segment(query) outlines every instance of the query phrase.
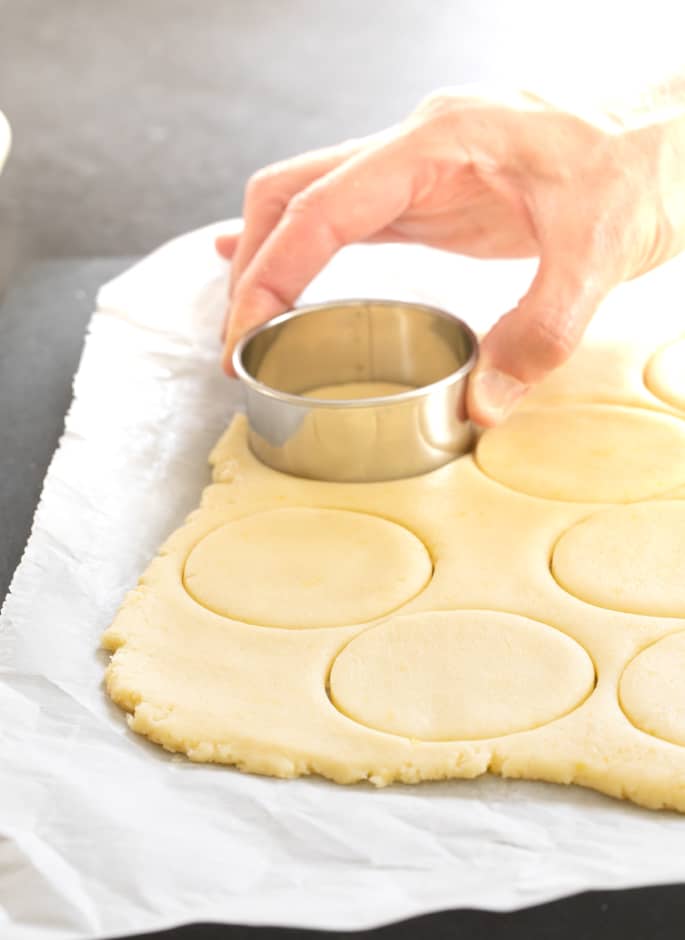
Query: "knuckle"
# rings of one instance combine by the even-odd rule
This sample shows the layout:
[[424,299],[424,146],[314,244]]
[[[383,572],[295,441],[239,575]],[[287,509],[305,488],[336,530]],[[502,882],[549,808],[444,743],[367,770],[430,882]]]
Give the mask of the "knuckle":
[[582,258],[585,269],[603,271],[605,279],[623,280],[630,276],[630,272],[622,269],[623,264],[630,252],[630,247],[640,244],[640,237],[645,231],[643,224],[634,224],[631,207],[624,210],[622,203],[626,195],[622,194],[620,203],[618,196],[612,205],[599,205],[595,211],[596,216],[585,238]]
[[309,188],[295,195],[290,201],[287,208],[287,212],[290,218],[299,218],[303,216],[310,216],[318,214],[321,210],[321,201],[319,195],[313,188]]
[[417,111],[423,115],[437,119],[461,114],[465,111],[471,111],[475,109],[487,109],[497,106],[500,102],[501,95],[497,93],[496,89],[481,83],[471,83],[455,87],[446,86],[439,88],[427,95],[419,104]]
[[285,211],[286,221],[291,224],[300,225],[305,228],[325,228],[329,227],[328,201],[324,187],[314,184],[291,198]]
[[427,96],[405,122],[405,129],[409,132],[409,136],[420,138],[427,133],[432,140],[447,140],[453,144],[460,140],[462,144],[476,131],[487,125],[494,116],[497,106],[486,93],[475,86],[465,86],[461,88],[451,88],[440,89]]
[[527,344],[535,356],[536,364],[545,371],[554,369],[566,362],[576,346],[577,338],[569,320],[568,312],[555,308],[548,308],[530,323],[528,329]]
[[419,108],[427,113],[441,113],[445,111],[450,111],[454,108],[457,96],[454,90],[447,87],[443,87],[435,90],[426,96],[419,104]]
[[436,90],[423,99],[408,120],[409,126],[420,125],[442,125],[450,123],[462,112],[464,103],[463,97],[453,89],[444,88]]
[[325,189],[315,185],[299,193],[290,200],[284,214],[284,221],[287,227],[295,227],[300,236],[315,236],[323,243],[327,243],[332,251],[339,250],[347,241],[344,229],[337,226],[331,217],[327,200]]
[[259,202],[269,198],[275,193],[279,174],[275,166],[270,166],[261,169],[252,174],[247,182],[245,190],[245,199],[247,203]]

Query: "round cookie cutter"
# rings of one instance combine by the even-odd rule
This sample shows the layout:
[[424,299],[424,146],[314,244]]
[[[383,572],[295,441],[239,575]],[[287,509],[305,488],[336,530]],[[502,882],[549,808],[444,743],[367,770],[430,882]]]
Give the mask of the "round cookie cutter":
[[[246,390],[249,446],[258,458],[274,469],[307,478],[339,482],[373,482],[417,475],[435,469],[468,451],[474,442],[474,428],[465,416],[465,382],[476,361],[478,345],[474,332],[462,321],[444,310],[418,303],[383,300],[350,299],[302,307],[286,313],[247,333],[238,344],[233,355],[233,365]],[[399,393],[360,398],[317,398],[310,393],[315,390],[350,383],[381,383],[408,387]]]

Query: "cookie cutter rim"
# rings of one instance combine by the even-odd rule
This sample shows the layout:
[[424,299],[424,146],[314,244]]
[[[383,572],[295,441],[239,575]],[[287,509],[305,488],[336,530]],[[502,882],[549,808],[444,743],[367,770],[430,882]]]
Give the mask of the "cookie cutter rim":
[[[472,329],[460,318],[440,308],[419,302],[360,298],[345,298],[338,300],[306,305],[287,311],[252,329],[242,336],[235,348],[232,357],[232,365],[238,377],[263,395],[298,404],[303,402],[324,405],[328,408],[350,408],[363,406],[368,403],[374,405],[382,402],[407,400],[420,397],[426,392],[457,381],[465,377],[473,370],[478,356],[478,340]],[[279,390],[255,378],[243,365],[242,356],[247,345],[257,336],[303,315],[312,314],[331,308],[359,304],[372,304],[376,306],[417,308],[457,324],[471,344],[471,352],[468,359],[455,371],[433,382],[387,396],[378,396],[359,399],[320,399]]]
[[[265,406],[270,399],[277,406],[289,406],[311,412],[321,408],[330,411],[359,411],[404,406],[418,407],[452,391],[459,390],[462,399],[465,393],[466,380],[476,364],[478,353],[478,340],[472,329],[462,319],[446,310],[420,302],[375,298],[349,297],[293,308],[255,327],[242,336],[233,351],[232,362],[235,373],[247,389],[248,443],[258,459],[274,469],[306,478],[337,482],[353,482],[390,480],[430,471],[468,452],[474,443],[475,433],[470,421],[455,410],[451,421],[462,430],[462,441],[456,446],[408,473],[376,474],[353,476],[331,476],[305,469],[291,469],[281,456],[266,453],[265,448],[256,439],[259,435],[251,420],[250,398],[256,396]],[[447,322],[457,330],[460,340],[469,352],[457,368],[433,381],[390,395],[348,399],[315,398],[303,393],[289,392],[262,381],[244,363],[245,354],[254,338],[279,330],[292,321],[344,308],[361,309],[370,305],[374,307],[419,312]],[[336,379],[331,376],[330,384],[336,384]],[[312,458],[309,463],[316,464],[316,459]],[[453,339],[449,345],[457,347]],[[377,381],[389,381],[378,377]]]

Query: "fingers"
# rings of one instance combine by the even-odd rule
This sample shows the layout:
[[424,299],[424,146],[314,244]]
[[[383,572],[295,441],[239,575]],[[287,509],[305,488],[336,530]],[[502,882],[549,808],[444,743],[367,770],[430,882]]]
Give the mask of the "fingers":
[[243,273],[264,241],[277,224],[290,201],[295,195],[319,178],[334,169],[364,146],[364,141],[351,140],[338,146],[323,149],[275,164],[255,174],[247,184],[243,208],[244,228],[233,258],[231,273],[230,292],[232,297]]
[[[217,236],[215,240],[215,248],[218,254],[226,260],[231,261],[238,245],[241,235],[241,231],[231,233],[227,233]],[[221,337],[222,342],[224,341],[228,322],[228,311],[225,311],[222,322]]]
[[479,425],[487,427],[500,423],[529,388],[566,361],[581,340],[583,333],[599,304],[609,291],[610,285],[593,273],[598,267],[585,262],[570,269],[564,260],[566,256],[560,251],[554,260],[544,257],[529,291],[516,308],[499,320],[482,342],[479,362],[469,382],[468,407],[470,417]]
[[268,236],[244,272],[236,289],[224,353],[224,368],[232,375],[230,360],[235,343],[245,331],[268,320],[292,306],[297,297],[340,248],[347,244],[367,239],[401,215],[411,203],[413,191],[419,181],[414,179],[416,159],[402,137],[396,137],[390,141],[362,151],[296,195],[289,203],[276,227]]
[[[237,238],[230,236],[220,236],[215,243],[218,253],[232,262],[230,274],[229,299],[233,296],[244,271],[266,238],[278,223],[291,198],[311,183],[340,164],[364,145],[364,141],[352,140],[338,146],[323,149],[275,164],[255,174],[247,184],[243,210],[243,229]],[[225,314],[222,327],[221,339],[225,342],[230,314],[230,307]]]
[[230,261],[233,257],[240,238],[240,232],[232,233],[219,235],[215,240],[215,248],[218,254],[225,259]]

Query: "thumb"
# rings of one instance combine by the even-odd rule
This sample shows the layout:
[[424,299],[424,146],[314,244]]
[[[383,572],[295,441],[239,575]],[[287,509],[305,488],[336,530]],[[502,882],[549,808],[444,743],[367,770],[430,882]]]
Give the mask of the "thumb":
[[559,261],[547,260],[543,258],[528,293],[520,300],[516,308],[502,317],[482,341],[478,363],[469,381],[468,396],[469,415],[474,422],[484,427],[494,426],[502,421],[528,389],[566,361],[579,343],[585,330],[597,307],[608,291],[592,271],[580,272]]

